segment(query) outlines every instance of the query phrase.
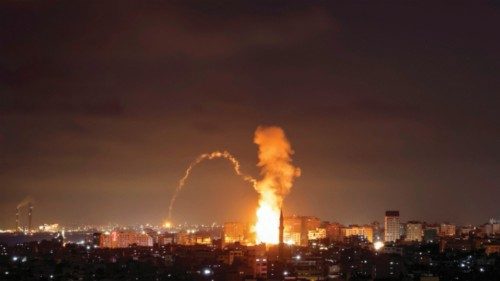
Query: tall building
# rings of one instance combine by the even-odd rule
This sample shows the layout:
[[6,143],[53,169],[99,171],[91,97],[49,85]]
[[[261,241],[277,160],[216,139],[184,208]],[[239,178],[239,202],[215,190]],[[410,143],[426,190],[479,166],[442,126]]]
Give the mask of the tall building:
[[293,216],[289,217],[285,217],[284,220],[284,241],[286,244],[293,245],[299,245],[301,244],[301,240],[302,222],[301,217],[296,216]]
[[321,222],[318,218],[314,217],[306,216],[292,216],[284,218],[284,242],[287,244],[306,246],[308,245],[309,237],[309,231],[316,231],[321,226]]
[[415,221],[411,221],[406,223],[406,236],[405,240],[408,241],[413,241],[420,242],[422,241],[423,233],[422,223]]
[[321,226],[321,221],[319,218],[315,217],[307,216],[303,216],[302,219],[301,240],[301,245],[303,246],[307,246],[309,241],[309,237],[308,235],[310,230],[315,230]]
[[386,211],[384,221],[385,234],[384,237],[385,242],[394,242],[399,239],[400,239],[400,222],[399,211],[396,211],[392,210],[390,211]]
[[243,223],[239,222],[227,222],[224,224],[223,237],[223,243],[226,244],[230,244],[238,242],[238,243],[243,244],[247,244],[247,243],[249,239],[249,229],[248,224]]
[[439,231],[439,235],[443,237],[446,236],[455,236],[456,234],[456,226],[452,224],[448,223],[442,223],[440,226]]

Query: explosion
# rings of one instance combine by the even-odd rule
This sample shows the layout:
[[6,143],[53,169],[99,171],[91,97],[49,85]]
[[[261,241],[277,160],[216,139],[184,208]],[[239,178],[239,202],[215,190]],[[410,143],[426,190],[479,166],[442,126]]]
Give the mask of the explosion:
[[254,227],[256,234],[256,243],[278,244],[279,240],[279,222],[280,210],[282,206],[284,197],[289,193],[292,186],[294,178],[300,176],[300,169],[292,165],[292,161],[291,156],[294,152],[282,129],[278,127],[258,127],[255,133],[254,141],[259,147],[259,162],[257,166],[261,168],[261,174],[263,178],[255,184],[255,188],[259,195],[259,205],[256,213],[257,221]]
[[258,181],[254,178],[241,172],[239,161],[227,151],[216,151],[209,153],[202,154],[192,161],[186,170],[184,176],[180,179],[169,204],[168,217],[169,228],[171,225],[171,218],[173,206],[178,195],[186,183],[194,167],[205,160],[210,160],[220,158],[228,160],[233,166],[234,172],[244,180],[250,183],[259,194],[258,208],[256,212],[256,223],[253,228],[256,235],[256,243],[278,244],[279,240],[279,219],[284,197],[289,193],[293,183],[294,178],[300,176],[300,169],[292,165],[292,161],[291,156],[293,152],[282,128],[270,126],[272,127],[258,127],[255,133],[254,143],[259,146],[259,150],[258,154],[259,162],[257,166],[261,168],[261,173],[262,179]]

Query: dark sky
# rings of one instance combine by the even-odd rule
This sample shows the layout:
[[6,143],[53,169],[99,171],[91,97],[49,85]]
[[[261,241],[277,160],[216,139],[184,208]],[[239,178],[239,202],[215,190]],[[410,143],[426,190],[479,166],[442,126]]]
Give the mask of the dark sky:
[[[28,195],[36,198],[35,223],[160,223],[166,216],[169,199],[187,164],[200,153],[225,148],[239,158],[245,171],[257,176],[257,148],[253,143],[253,132],[259,124],[283,126],[295,151],[294,162],[303,171],[285,202],[285,212],[320,216],[324,220],[363,224],[382,219],[385,209],[400,209],[403,220],[449,221],[457,223],[482,223],[493,217],[500,218],[500,30],[500,5],[493,1],[455,1],[449,5],[439,5],[432,1],[357,2],[313,1],[1,1],[0,18],[0,227],[13,227],[16,204]],[[258,197],[249,185],[232,174],[230,164],[218,159],[198,166],[173,210],[176,222],[210,222],[251,218]]]

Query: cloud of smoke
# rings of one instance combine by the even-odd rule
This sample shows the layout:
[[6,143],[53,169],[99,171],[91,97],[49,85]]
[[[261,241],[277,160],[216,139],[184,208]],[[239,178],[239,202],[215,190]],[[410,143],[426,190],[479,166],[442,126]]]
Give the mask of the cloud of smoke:
[[280,209],[282,207],[284,196],[288,194],[293,184],[294,179],[300,175],[300,169],[292,165],[291,155],[294,153],[288,140],[282,128],[272,126],[270,127],[258,127],[255,133],[254,142],[259,146],[259,150],[258,154],[259,160],[258,166],[261,170],[262,179],[258,181],[255,187],[260,196],[259,201],[259,206],[257,212],[257,221],[255,226],[256,238],[258,243],[262,242],[274,244],[278,243]]

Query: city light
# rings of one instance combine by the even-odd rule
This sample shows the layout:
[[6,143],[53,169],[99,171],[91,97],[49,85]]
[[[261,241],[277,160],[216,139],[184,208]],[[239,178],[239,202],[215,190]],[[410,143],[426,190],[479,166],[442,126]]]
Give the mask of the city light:
[[380,241],[375,241],[373,245],[375,250],[377,251],[381,250],[384,246],[384,242]]
[[208,276],[213,274],[213,272],[210,268],[206,268],[204,269],[203,270],[203,275]]

